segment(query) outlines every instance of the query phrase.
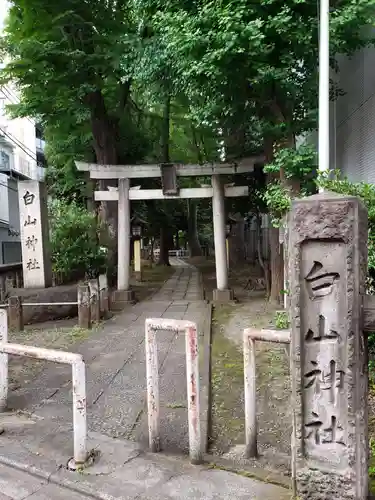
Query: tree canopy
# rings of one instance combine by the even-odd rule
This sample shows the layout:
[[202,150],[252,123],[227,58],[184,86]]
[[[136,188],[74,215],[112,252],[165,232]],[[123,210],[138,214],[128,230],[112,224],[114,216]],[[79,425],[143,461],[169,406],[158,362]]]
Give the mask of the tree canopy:
[[[234,160],[253,155],[264,155],[270,181],[266,186],[263,177],[257,174],[246,179],[250,187],[250,198],[232,206],[245,214],[255,210],[253,201],[257,199],[257,209],[265,210],[265,199],[271,212],[281,196],[280,189],[289,188],[293,180],[309,184],[314,174],[314,157],[309,151],[295,152],[295,137],[316,128],[318,76],[318,6],[316,0],[224,0],[217,2],[206,0],[129,1],[125,0],[67,0],[61,4],[44,0],[13,0],[1,44],[6,63],[0,82],[14,81],[20,91],[21,102],[10,110],[16,116],[33,116],[44,125],[47,140],[48,178],[51,193],[83,206],[89,196],[84,176],[76,171],[73,160],[94,161],[101,164],[118,164],[148,162],[196,162]],[[331,3],[330,45],[332,69],[336,70],[334,55],[350,54],[364,45],[373,43],[363,28],[372,23],[375,0],[336,0]],[[162,228],[166,246],[180,227],[197,232],[195,217],[201,225],[208,223],[210,204],[201,204],[202,210],[182,202],[170,204],[152,202],[133,205],[150,222],[150,235],[155,236]],[[116,228],[116,216],[108,205],[105,219]],[[340,91],[332,86],[332,99]],[[276,291],[280,289],[280,280],[274,280]],[[149,181],[148,187],[156,186],[155,181]],[[259,191],[267,188],[265,198]]]

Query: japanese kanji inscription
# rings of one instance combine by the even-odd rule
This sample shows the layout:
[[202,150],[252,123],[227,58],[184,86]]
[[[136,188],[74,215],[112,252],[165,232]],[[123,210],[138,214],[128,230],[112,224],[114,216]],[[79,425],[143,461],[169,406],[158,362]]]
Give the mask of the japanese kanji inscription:
[[313,458],[319,456],[321,447],[324,448],[325,458],[340,466],[344,466],[343,461],[338,459],[338,446],[344,446],[347,423],[345,408],[347,404],[344,388],[345,384],[345,354],[342,347],[346,340],[346,333],[340,322],[340,303],[346,299],[340,296],[342,288],[340,284],[345,278],[337,267],[340,262],[345,262],[345,245],[339,242],[334,244],[326,242],[309,242],[302,246],[302,257],[301,268],[303,279],[301,294],[304,312],[301,316],[302,333],[304,337],[304,358],[302,367],[304,382],[303,390],[304,418],[304,435],[306,456]]
[[46,201],[44,185],[36,181],[21,181],[19,184],[19,202],[22,252],[23,268],[23,279],[25,288],[42,288],[51,285],[51,265],[49,256],[48,233],[48,223]]
[[358,199],[329,193],[325,193],[294,201],[289,218],[289,243],[288,247],[290,286],[292,408],[293,412],[292,457],[292,474],[295,497],[301,500],[325,500],[329,498],[344,500],[366,500],[368,495],[368,472],[367,397],[368,389],[366,344],[362,328],[363,312],[362,306],[367,266],[367,213]]
[[36,246],[38,242],[38,239],[34,237],[36,236],[34,234],[30,237],[29,235],[27,238],[25,244],[26,245],[28,249],[32,249],[35,253]]

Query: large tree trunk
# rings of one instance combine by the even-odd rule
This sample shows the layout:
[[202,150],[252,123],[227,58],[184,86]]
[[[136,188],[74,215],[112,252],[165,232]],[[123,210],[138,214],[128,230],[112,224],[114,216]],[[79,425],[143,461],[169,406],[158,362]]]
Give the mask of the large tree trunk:
[[160,252],[159,256],[158,265],[163,265],[170,266],[169,257],[169,245],[170,239],[167,228],[162,226],[160,229]]
[[[108,114],[102,92],[98,90],[87,95],[86,99],[90,108],[91,116],[91,125],[94,142],[94,147],[97,163],[101,165],[116,165],[118,161],[116,142],[117,134],[117,127],[115,123]],[[113,237],[117,234],[117,202],[102,202],[101,207],[100,215],[103,221],[107,222]],[[116,180],[104,180],[99,182],[99,190],[106,190],[108,186],[116,186]]]
[[[165,99],[163,117],[162,131],[161,138],[161,153],[163,163],[170,163],[169,141],[170,143],[170,106],[171,102],[170,95],[167,95]],[[162,221],[162,226],[160,229],[160,254],[158,264],[161,265],[170,265],[169,258],[170,243],[171,239],[168,228],[168,221]],[[165,201],[162,203],[165,205]]]
[[[270,302],[281,303],[282,293],[284,287],[284,258],[282,245],[280,244],[279,237],[279,228],[270,227],[269,230],[270,257],[271,284],[269,298]],[[273,149],[274,145],[273,140],[269,139],[265,141],[265,149],[266,163],[270,163],[273,158]],[[267,181],[270,182],[275,178],[269,173]]]
[[[103,165],[107,164],[116,165],[118,161],[116,142],[117,136],[117,126],[114,120],[108,114],[103,95],[99,89],[91,93],[86,96],[86,101],[90,109],[91,119],[91,125],[93,136],[93,144],[97,163]],[[108,276],[112,284],[116,271],[118,255],[117,240],[118,212],[118,207],[116,202],[102,202],[99,211],[99,217],[106,226],[108,231],[103,232],[100,239],[102,244],[108,247]],[[108,186],[116,186],[116,180],[99,181],[99,190],[106,190]]]
[[261,222],[261,218],[258,214],[257,219],[257,225],[256,223],[257,231],[257,253],[259,264],[263,272],[265,281],[266,294],[268,298],[270,297],[271,289],[270,270],[268,262],[265,262],[263,258],[263,246],[262,233]]
[[199,256],[203,255],[199,241],[197,223],[197,201],[189,199],[188,202],[188,243],[191,257]]
[[271,288],[269,298],[270,302],[281,303],[283,295],[284,283],[284,270],[283,247],[279,241],[279,228],[270,227],[269,230],[269,240],[271,252],[270,266],[271,274]]
[[168,94],[165,99],[164,105],[163,116],[162,128],[161,137],[161,145],[162,163],[170,163],[170,118],[171,100]]

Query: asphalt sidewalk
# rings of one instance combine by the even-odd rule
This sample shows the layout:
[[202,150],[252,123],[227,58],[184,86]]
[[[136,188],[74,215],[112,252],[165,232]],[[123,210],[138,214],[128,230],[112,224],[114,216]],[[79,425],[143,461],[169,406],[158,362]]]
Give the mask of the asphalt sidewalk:
[[119,439],[115,439],[94,433],[89,434],[91,448],[95,448],[99,455],[95,464],[81,473],[76,473],[66,470],[64,462],[59,462],[69,448],[71,432],[61,432],[50,437],[43,447],[43,453],[36,454],[28,449],[28,446],[5,435],[0,441],[0,459],[3,463],[4,453],[12,467],[0,463],[0,500],[58,500],[62,499],[77,500],[93,499],[102,500],[165,500],[180,499],[203,500],[290,500],[291,495],[289,490],[211,467],[190,465],[185,458],[161,454],[155,455],[143,450],[135,443]]

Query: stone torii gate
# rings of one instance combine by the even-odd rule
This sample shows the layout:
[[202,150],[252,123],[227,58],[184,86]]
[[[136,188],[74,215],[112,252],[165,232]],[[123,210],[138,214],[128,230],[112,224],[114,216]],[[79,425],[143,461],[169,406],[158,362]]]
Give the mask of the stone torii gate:
[[[229,197],[248,196],[248,186],[240,186],[224,187],[221,180],[220,175],[228,175],[252,172],[255,164],[264,161],[263,157],[252,157],[235,164],[222,163],[197,165],[189,164],[185,165],[167,164],[133,165],[103,165],[75,162],[78,170],[89,172],[92,180],[118,180],[118,190],[94,191],[95,201],[118,201],[118,284],[114,300],[118,303],[131,302],[134,298],[133,292],[130,288],[130,247],[129,243],[130,233],[130,200],[201,198],[212,198],[214,237],[217,287],[212,297],[216,301],[224,302],[233,299],[233,294],[228,285],[228,271],[226,251],[226,235],[225,230],[226,222],[224,198]],[[208,187],[179,189],[177,180],[178,176],[210,176],[212,186]],[[130,189],[130,179],[158,178],[162,180],[162,189]]]

